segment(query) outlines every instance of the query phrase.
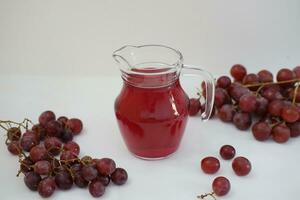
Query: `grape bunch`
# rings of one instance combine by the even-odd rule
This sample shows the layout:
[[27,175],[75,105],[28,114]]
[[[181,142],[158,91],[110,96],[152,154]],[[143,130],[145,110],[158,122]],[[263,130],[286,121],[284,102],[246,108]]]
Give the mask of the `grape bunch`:
[[[37,191],[44,198],[49,197],[54,193],[57,188],[61,190],[70,190],[74,185],[80,188],[88,188],[90,194],[94,197],[99,197],[103,195],[106,187],[111,182],[117,185],[123,185],[127,180],[128,176],[125,169],[116,167],[116,163],[110,158],[103,158],[99,159],[88,156],[79,157],[80,151],[80,147],[77,143],[73,141],[73,137],[81,133],[83,127],[82,120],[75,118],[68,118],[64,116],[57,118],[52,111],[45,111],[39,117],[39,124],[33,124],[31,120],[26,119],[20,123],[14,122],[9,120],[5,121],[0,121],[0,127],[6,130],[7,137],[6,141],[7,149],[11,154],[19,156],[20,168],[17,175],[24,174],[24,183],[31,191]],[[29,128],[30,124],[33,127]]]
[[[285,143],[292,137],[296,137],[300,135],[300,66],[296,67],[292,70],[285,68],[280,69],[276,75],[276,82],[271,72],[265,69],[261,70],[257,74],[253,73],[247,73],[246,69],[243,65],[237,64],[230,68],[230,73],[233,79],[228,76],[221,76],[216,80],[215,97],[214,109],[213,114],[217,115],[219,119],[225,122],[233,123],[239,130],[246,130],[250,128],[253,123],[252,132],[255,139],[259,141],[264,141],[271,138],[278,143]],[[202,85],[202,96],[205,96],[206,90],[204,82]],[[190,110],[196,110],[194,103],[190,105]]]

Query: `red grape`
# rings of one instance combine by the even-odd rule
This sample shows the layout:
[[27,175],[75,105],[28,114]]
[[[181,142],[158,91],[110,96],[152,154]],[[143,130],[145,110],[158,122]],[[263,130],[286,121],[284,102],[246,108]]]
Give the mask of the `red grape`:
[[251,115],[248,113],[238,112],[237,114],[236,112],[233,118],[233,122],[236,127],[241,130],[246,130],[250,127],[252,122]]
[[261,95],[265,98],[270,101],[276,100],[280,100],[284,98],[283,97],[281,93],[280,94],[280,89],[279,89],[276,87],[269,87],[263,90]]
[[10,128],[7,130],[7,136],[9,141],[17,141],[19,140],[21,136],[21,132],[20,128],[14,127]]
[[61,132],[61,136],[60,139],[65,143],[69,142],[73,140],[73,135],[74,135],[70,129],[64,129],[62,133]]
[[107,176],[112,174],[115,170],[116,169],[116,165],[114,161],[112,159],[108,158],[103,158],[99,160],[98,160],[96,164],[96,167],[98,171],[101,175]]
[[97,177],[98,173],[96,169],[96,168],[86,165],[88,166],[83,166],[81,170],[81,174],[83,178],[87,181],[91,181],[95,179]]
[[231,103],[230,97],[229,96],[226,90],[221,88],[216,88],[215,93],[215,100],[214,102],[216,107],[219,108],[222,106],[222,105]]
[[41,196],[45,198],[50,197],[54,192],[56,188],[55,182],[53,177],[47,177],[40,181],[40,182],[38,186],[38,191]]
[[46,160],[40,160],[42,161],[37,161],[34,165],[34,172],[40,175],[46,175],[50,174],[50,173],[52,169],[50,162]]
[[37,145],[38,143],[39,145],[39,141],[36,136],[34,132],[32,131],[28,131],[24,133],[21,139],[20,146],[21,146],[23,150],[29,152],[32,147]]
[[64,128],[68,120],[68,118],[64,116],[60,116],[57,120],[58,121],[62,124],[62,125]]
[[268,106],[268,111],[272,116],[279,117],[281,115],[282,109],[284,106],[283,101],[279,100],[274,100],[270,102]]
[[96,180],[92,181],[89,185],[89,190],[90,194],[94,197],[98,197],[102,196],[105,192],[105,187],[100,181]]
[[19,141],[14,141],[10,142],[7,146],[7,148],[10,153],[14,155],[19,155],[22,151]]
[[54,137],[49,137],[45,139],[44,144],[45,147],[50,154],[54,156],[59,155],[62,145],[62,143],[58,138]]
[[247,93],[250,93],[250,90],[249,89],[242,86],[236,83],[233,83],[229,86],[228,91],[230,95],[235,101],[239,101],[240,97]]
[[72,153],[78,156],[80,152],[80,147],[76,142],[72,141],[69,142],[65,144],[64,144],[63,148],[64,150],[74,152]]
[[54,112],[50,111],[46,111],[42,113],[39,117],[39,123],[43,126],[44,126],[49,122],[55,120],[56,116],[55,116]]
[[257,75],[258,75],[259,81],[264,83],[269,82],[273,82],[273,74],[269,71],[264,69],[264,70],[259,71]]
[[300,102],[300,88],[297,88],[297,90],[295,95],[295,91],[296,89],[293,89],[289,90],[289,93],[288,98],[291,100],[295,99],[294,98],[294,94],[295,96],[296,94],[295,101],[296,102]]
[[232,66],[230,70],[230,73],[234,79],[238,81],[242,81],[244,77],[247,73],[247,72],[246,68],[242,65],[238,64],[236,64]]
[[28,172],[32,171],[33,169],[32,165],[34,164],[33,161],[31,161],[30,157],[27,157],[23,159],[20,163],[20,168],[21,172],[23,172],[25,174]]
[[73,179],[69,172],[65,170],[60,170],[55,176],[55,182],[58,188],[63,190],[67,190],[71,188],[73,184]]
[[216,194],[218,196],[223,196],[225,195],[229,192],[230,188],[230,183],[228,179],[224,177],[220,176],[220,177],[215,178],[212,184],[212,188],[215,195]]
[[294,72],[291,70],[286,68],[282,68],[284,69],[279,70],[277,74],[277,78],[276,76],[278,82],[283,81],[285,81],[292,80],[295,76]]
[[108,186],[110,182],[110,176],[105,176],[99,175],[99,177],[98,175],[96,179],[101,182],[104,186]]
[[76,118],[72,118],[68,120],[66,124],[66,127],[70,128],[71,130],[74,134],[75,135],[79,134],[82,130],[83,129],[83,125],[81,120]]
[[36,124],[32,127],[32,131],[34,131],[36,136],[39,140],[43,140],[45,138],[46,132],[45,128],[40,124]]
[[63,151],[60,156],[60,160],[70,162],[75,159],[77,158],[77,156],[74,152],[67,150],[68,151]]
[[38,187],[38,185],[40,182],[42,180],[40,175],[34,172],[30,172],[26,173],[26,174],[24,178],[24,182],[27,187],[31,190],[33,191],[37,191]]
[[208,157],[204,157],[206,158],[202,159],[201,164],[201,168],[204,172],[208,174],[212,174],[216,173],[219,169],[220,167],[220,163],[218,159],[214,157],[210,157],[212,156]]
[[56,137],[60,138],[61,134],[62,134],[63,128],[61,123],[57,121],[52,121],[48,122],[45,126],[46,135],[49,137]]
[[296,137],[300,135],[300,122],[296,122],[288,125],[290,129],[290,136],[292,137]]
[[241,110],[241,111],[249,113],[255,111],[256,109],[257,104],[256,97],[254,94],[248,93],[249,94],[245,94],[242,96],[241,97],[239,101],[239,107]]
[[294,108],[296,107],[290,106],[286,106],[282,108],[281,115],[282,119],[287,122],[290,123],[296,122],[299,118],[299,115],[296,109]]
[[273,126],[272,132],[272,136],[274,141],[278,143],[284,143],[288,141],[290,137],[291,133],[290,128],[283,124],[280,124],[278,125],[274,127]]
[[216,85],[217,87],[225,89],[229,87],[231,83],[231,79],[227,76],[222,76],[217,79],[217,83]]
[[251,164],[249,160],[247,158],[243,157],[237,157],[233,160],[232,164],[232,167],[236,175],[240,176],[244,176],[248,175],[251,170]]
[[[244,77],[242,82],[244,86],[245,85],[248,85],[255,84],[259,83],[259,79],[257,75],[252,73],[248,74]],[[250,87],[250,90],[255,90],[259,87],[257,86],[253,87]]]
[[201,109],[201,105],[200,100],[195,98],[191,98],[189,101],[189,115],[191,116],[195,116]]
[[235,113],[234,108],[234,106],[230,104],[226,104],[224,105],[219,109],[218,114],[219,117],[222,121],[227,122],[231,122]]
[[112,182],[117,185],[121,185],[125,184],[128,178],[128,175],[125,169],[121,168],[116,168],[114,172],[112,173],[111,178]]
[[43,146],[45,145],[38,145],[33,147],[32,147],[30,151],[30,155],[29,153],[30,158],[33,162],[37,162],[38,161],[47,159],[48,155],[48,153],[45,147]]
[[268,123],[264,122],[257,122],[252,126],[252,130],[253,136],[254,136],[256,140],[260,141],[264,141],[268,139],[270,137],[272,129],[270,125]]
[[256,107],[255,114],[259,116],[262,116],[266,114],[268,105],[268,100],[266,98],[262,97],[258,97],[256,100]]
[[82,188],[83,188],[87,187],[89,182],[85,180],[81,174],[81,173],[76,172],[74,175],[74,183],[77,187]]
[[299,80],[300,76],[300,66],[296,66],[293,70],[293,71],[295,74],[296,78],[298,78]]
[[229,145],[224,145],[220,148],[220,152],[219,152],[221,156],[224,160],[228,160],[232,159],[235,155],[235,148],[233,146]]

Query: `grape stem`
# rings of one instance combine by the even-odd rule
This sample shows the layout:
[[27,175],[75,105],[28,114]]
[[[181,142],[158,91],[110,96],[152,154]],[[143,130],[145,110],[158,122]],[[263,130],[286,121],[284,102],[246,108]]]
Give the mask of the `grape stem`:
[[295,105],[296,99],[297,94],[299,86],[299,81],[296,85],[296,86],[293,93],[293,97],[292,104]]
[[257,87],[264,86],[262,87],[269,85],[285,84],[287,83],[300,82],[300,79],[294,79],[290,80],[275,82],[270,82],[262,83],[248,84],[242,86],[249,88],[247,87]]
[[216,193],[212,192],[211,193],[201,194],[203,195],[198,195],[197,198],[202,199],[207,198],[205,197],[210,196],[215,200],[217,200],[215,196],[213,195]]

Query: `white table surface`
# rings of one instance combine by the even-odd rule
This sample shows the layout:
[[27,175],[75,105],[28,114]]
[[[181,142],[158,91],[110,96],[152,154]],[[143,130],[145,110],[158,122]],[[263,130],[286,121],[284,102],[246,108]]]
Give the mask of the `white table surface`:
[[[19,121],[26,117],[36,121],[39,114],[43,111],[49,109],[55,111],[57,115],[63,115],[81,118],[84,123],[84,132],[74,140],[81,145],[81,155],[90,155],[94,157],[112,157],[116,161],[118,166],[124,167],[129,172],[129,180],[123,187],[109,186],[105,194],[101,199],[110,200],[154,200],[189,200],[196,199],[196,195],[211,191],[211,183],[214,177],[221,175],[229,178],[231,182],[231,191],[227,196],[217,199],[244,200],[267,200],[298,199],[300,178],[299,169],[300,158],[299,154],[300,138],[293,139],[284,144],[278,144],[272,141],[264,142],[259,142],[253,139],[250,131],[239,131],[231,124],[225,124],[217,119],[213,119],[205,123],[200,122],[199,117],[190,118],[179,150],[168,159],[156,161],[146,161],[135,158],[128,152],[119,132],[115,118],[113,108],[114,100],[120,91],[121,83],[120,77],[68,77],[16,76],[0,76],[1,106],[0,119],[8,119]],[[0,148],[0,161],[1,165],[0,176],[0,188],[1,200],[18,200],[40,199],[38,193],[29,191],[23,183],[23,176],[16,178],[16,174],[18,169],[17,158],[12,156],[7,152],[3,137],[1,137]],[[219,148],[224,144],[232,144],[236,149],[237,155],[246,156],[252,163],[252,172],[246,177],[237,177],[231,169],[231,162],[221,160],[221,168],[216,175],[207,175],[202,172],[199,165],[201,158],[210,155],[220,158],[218,154]],[[51,199],[93,199],[87,189],[79,189],[74,187],[69,191],[56,191]]]

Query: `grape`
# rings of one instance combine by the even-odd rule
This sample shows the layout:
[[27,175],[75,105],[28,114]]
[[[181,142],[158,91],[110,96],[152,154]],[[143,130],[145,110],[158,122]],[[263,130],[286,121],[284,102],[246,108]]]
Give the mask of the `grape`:
[[233,146],[229,145],[223,145],[220,149],[219,154],[220,152],[221,157],[225,160],[229,160],[233,158],[235,155],[235,148]]
[[21,136],[21,132],[20,128],[14,127],[10,128],[7,130],[7,136],[9,141],[17,141],[19,140]]
[[78,144],[76,142],[72,141],[69,142],[65,144],[64,143],[63,149],[66,151],[70,151],[74,154],[78,156],[80,152],[80,148]]
[[47,135],[49,137],[56,137],[60,138],[63,131],[63,128],[61,123],[57,121],[51,121],[49,122],[45,125],[46,136]]
[[[92,166],[93,161],[92,157],[88,156],[84,156],[81,158],[81,162],[85,164],[91,164]],[[95,164],[94,166],[96,166]]]
[[105,187],[100,181],[96,180],[92,181],[89,185],[89,190],[90,194],[94,197],[98,197],[102,196],[105,192]]
[[95,179],[97,177],[98,173],[96,169],[94,167],[90,166],[86,165],[88,166],[83,166],[81,170],[81,174],[83,178],[87,181],[91,181]]
[[125,169],[121,168],[116,168],[116,170],[112,173],[111,178],[112,182],[117,185],[121,185],[125,184],[128,178],[128,175]]
[[257,102],[256,100],[256,96],[250,93],[242,95],[239,101],[239,106],[241,110],[241,111],[249,113],[255,111],[256,109]]
[[287,122],[290,123],[296,122],[299,118],[299,115],[296,109],[294,108],[296,107],[290,106],[286,106],[282,108],[281,115],[282,119]]
[[40,175],[34,172],[30,172],[26,173],[26,174],[24,178],[24,182],[27,187],[31,190],[33,191],[37,191],[38,187],[39,184],[42,179]]
[[24,133],[21,139],[20,146],[21,146],[23,150],[29,152],[32,147],[37,145],[38,143],[39,145],[39,141],[36,136],[34,132],[32,131],[28,131]]
[[[79,173],[81,171],[82,165],[79,163],[73,163],[70,168],[71,172],[74,173]],[[88,163],[83,163],[86,164]]]
[[47,150],[51,155],[55,156],[59,155],[61,147],[62,147],[62,143],[58,138],[54,137],[49,137],[45,139],[44,144],[44,145]]
[[71,130],[74,134],[75,135],[79,134],[82,130],[83,129],[83,125],[81,120],[76,118],[72,118],[68,120],[66,124],[66,127],[70,128]]
[[233,160],[232,164],[232,167],[236,175],[240,176],[244,176],[248,175],[251,170],[251,164],[249,160],[247,158],[243,157],[237,157]]
[[213,192],[218,196],[223,196],[227,194],[229,192],[230,188],[230,183],[228,179],[224,177],[220,176],[220,177],[215,178],[212,184]]
[[286,68],[282,68],[284,69],[279,70],[277,74],[277,78],[276,76],[278,82],[283,81],[287,81],[292,80],[295,76],[294,72],[291,70]]
[[23,172],[25,174],[28,172],[32,171],[33,169],[31,166],[34,164],[32,160],[28,157],[24,158],[20,163],[20,168],[21,172]]
[[68,171],[64,170],[60,170],[55,176],[55,182],[58,188],[63,190],[67,190],[71,188],[73,184],[73,180],[72,177]]
[[77,156],[74,152],[70,151],[66,150],[68,151],[63,151],[60,156],[60,160],[70,162],[75,159],[77,158]]
[[282,109],[284,106],[283,101],[279,100],[273,100],[273,101],[269,103],[268,107],[268,111],[272,116],[279,117],[281,115]]
[[231,79],[227,76],[222,76],[218,78],[217,81],[217,87],[225,89],[229,87],[231,84]]
[[[255,84],[259,83],[259,79],[257,75],[252,73],[251,73],[249,74],[248,74],[244,77],[242,82],[244,86],[245,85]],[[257,86],[253,87],[250,87],[250,90],[254,90],[254,91],[259,87]]]
[[58,121],[62,124],[62,125],[64,128],[68,120],[68,118],[64,116],[60,116],[57,120]]
[[34,167],[34,172],[40,175],[46,175],[50,174],[50,173],[52,169],[50,162],[46,160],[40,160],[42,161],[38,161],[35,163],[33,169]]
[[22,152],[19,141],[14,141],[10,142],[7,146],[8,151],[14,155],[18,155]]
[[232,66],[230,70],[230,73],[234,79],[238,81],[242,81],[244,77],[247,73],[247,72],[246,68],[242,65],[238,64],[236,64]]
[[63,142],[66,143],[73,140],[73,134],[71,130],[69,129],[64,129],[62,133],[61,132],[61,137],[60,137]]
[[258,97],[256,100],[256,107],[255,114],[261,116],[265,115],[267,111],[268,104],[268,100],[266,98],[262,97]]
[[38,191],[41,196],[45,198],[50,197],[54,192],[56,188],[55,182],[53,177],[47,177],[43,179],[42,179],[38,185]]
[[273,74],[269,71],[264,69],[264,70],[259,71],[257,75],[258,75],[258,77],[259,81],[264,83],[269,82],[273,82]]
[[75,185],[79,187],[79,188],[83,188],[87,187],[89,182],[84,179],[81,174],[82,173],[75,173],[74,177],[74,181]]
[[229,104],[231,101],[229,96],[226,90],[221,88],[216,88],[215,93],[215,100],[214,102],[216,107],[219,108],[223,105],[225,104]]
[[280,100],[284,98],[283,97],[281,93],[280,94],[280,89],[279,89],[276,87],[269,87],[263,90],[261,95],[265,98],[270,101],[276,100]]
[[110,182],[110,177],[108,176],[104,176],[100,175],[99,177],[98,175],[96,179],[101,182],[104,186],[108,186]]
[[233,122],[236,127],[241,130],[246,130],[250,127],[252,122],[251,115],[248,113],[238,112],[237,114],[236,112],[233,118]]
[[46,111],[42,113],[39,117],[39,123],[43,126],[44,126],[49,122],[55,120],[56,117],[55,116],[54,112],[50,111]]
[[294,122],[296,123],[288,124],[288,125],[290,129],[290,136],[292,137],[296,137],[300,135],[300,122]]
[[250,93],[250,90],[249,89],[242,86],[236,83],[233,83],[229,86],[228,91],[230,95],[235,101],[239,101],[240,97],[247,93]]
[[254,136],[256,140],[260,141],[264,141],[268,139],[270,137],[272,129],[270,125],[268,123],[264,122],[257,122],[252,126],[252,130],[253,136]]
[[[298,102],[299,104],[300,100],[300,88],[297,88],[295,100],[295,102]],[[291,100],[295,99],[294,98],[294,95],[295,89],[290,89],[292,90],[289,90],[288,98]]]
[[40,140],[44,140],[46,133],[45,128],[40,124],[36,124],[32,127],[32,131],[35,132],[36,137]]
[[298,66],[294,68],[293,71],[297,79],[298,78],[299,80],[300,76],[300,66]]
[[278,125],[274,127],[273,126],[272,132],[272,136],[274,141],[278,143],[284,143],[288,141],[290,137],[291,133],[290,129],[285,125],[284,124],[280,124]]
[[212,174],[216,173],[219,169],[220,167],[220,163],[218,159],[214,157],[210,157],[212,156],[208,157],[204,157],[206,158],[202,159],[201,164],[201,168],[203,171],[204,172],[208,174]]
[[43,146],[45,145],[38,145],[33,147],[32,147],[29,154],[30,157],[33,162],[37,162],[38,161],[47,159],[48,155],[48,153],[45,147]]
[[222,106],[218,112],[218,115],[221,120],[225,122],[231,122],[235,113],[234,108],[234,106],[230,104],[226,104]]
[[110,175],[114,172],[116,168],[116,164],[115,164],[114,160],[113,160],[109,158],[103,158],[98,161],[97,160],[96,167],[97,169],[100,174],[106,176]]
[[200,100],[195,98],[191,98],[189,101],[189,108],[188,112],[189,110],[189,115],[191,116],[195,116],[201,109],[201,105]]

